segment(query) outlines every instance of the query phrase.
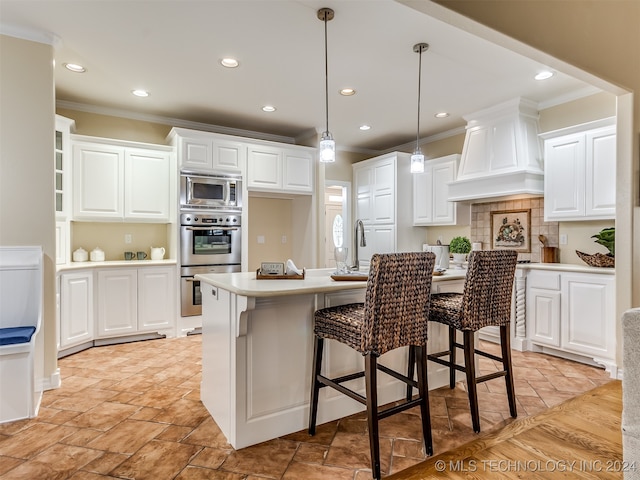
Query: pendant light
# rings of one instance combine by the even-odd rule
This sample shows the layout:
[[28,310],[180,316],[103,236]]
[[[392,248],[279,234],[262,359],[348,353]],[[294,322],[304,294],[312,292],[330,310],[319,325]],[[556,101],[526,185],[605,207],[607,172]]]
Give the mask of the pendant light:
[[419,145],[420,123],[420,110],[421,88],[421,65],[422,53],[428,50],[429,46],[427,43],[418,43],[413,46],[413,51],[419,54],[418,90],[417,115],[417,124],[416,147],[412,155],[411,154],[410,169],[411,173],[420,173],[424,172],[424,156]]
[[327,22],[334,18],[334,11],[329,8],[322,8],[317,11],[317,18],[324,22],[325,61],[325,102],[326,124],[326,128],[322,135],[319,147],[319,156],[320,162],[327,163],[335,162],[336,157],[335,152],[335,142],[329,130],[328,121],[328,70],[327,37]]

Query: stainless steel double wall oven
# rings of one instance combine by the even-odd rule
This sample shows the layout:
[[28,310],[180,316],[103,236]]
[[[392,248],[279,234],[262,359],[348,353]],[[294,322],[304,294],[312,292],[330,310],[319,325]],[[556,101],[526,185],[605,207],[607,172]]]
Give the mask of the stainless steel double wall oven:
[[181,209],[180,214],[180,253],[181,275],[181,316],[201,315],[201,301],[200,282],[194,279],[194,275],[205,273],[221,273],[241,271],[242,184],[241,177],[225,175],[206,175],[187,172],[182,172],[180,186]]

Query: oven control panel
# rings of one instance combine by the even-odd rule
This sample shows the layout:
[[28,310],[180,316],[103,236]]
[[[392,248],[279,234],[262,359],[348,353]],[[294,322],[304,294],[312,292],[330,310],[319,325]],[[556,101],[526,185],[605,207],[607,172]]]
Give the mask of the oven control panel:
[[185,213],[181,214],[180,221],[181,225],[202,226],[241,226],[241,216],[236,214],[213,213],[215,214],[194,212],[195,213]]

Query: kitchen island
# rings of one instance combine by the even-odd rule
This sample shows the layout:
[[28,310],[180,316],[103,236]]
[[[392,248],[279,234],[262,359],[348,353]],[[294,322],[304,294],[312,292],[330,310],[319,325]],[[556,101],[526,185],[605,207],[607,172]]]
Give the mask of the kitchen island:
[[[331,277],[332,269],[306,270],[304,279],[261,280],[252,272],[196,275],[195,279],[200,281],[203,307],[202,336],[203,349],[201,399],[231,445],[237,449],[305,429],[308,423],[313,345],[313,315],[316,309],[343,304],[365,301],[366,281],[334,281]],[[325,346],[325,362],[323,372],[333,378],[363,369],[362,355],[336,341],[328,341]],[[318,425],[364,410],[361,404],[331,389],[322,389],[319,398]],[[405,390],[404,383],[382,374],[378,383],[378,400],[381,405],[403,398]],[[441,276],[434,276],[432,291],[462,291],[466,270],[449,270]],[[447,345],[447,330],[443,325],[431,323],[429,327],[429,350],[440,351]],[[406,369],[407,347],[384,353],[379,362],[402,372]],[[448,369],[434,364],[429,364],[429,387],[436,388],[448,384]],[[364,380],[353,380],[351,387],[364,394]]]

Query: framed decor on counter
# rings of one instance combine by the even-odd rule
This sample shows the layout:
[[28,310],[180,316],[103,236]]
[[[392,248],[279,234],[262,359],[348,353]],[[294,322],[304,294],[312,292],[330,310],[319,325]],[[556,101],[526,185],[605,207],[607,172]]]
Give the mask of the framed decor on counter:
[[504,249],[513,249],[520,253],[531,252],[530,218],[531,214],[531,209],[523,209],[521,210],[491,211],[491,249],[499,250]]

